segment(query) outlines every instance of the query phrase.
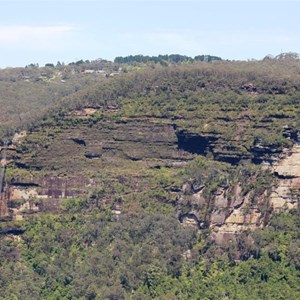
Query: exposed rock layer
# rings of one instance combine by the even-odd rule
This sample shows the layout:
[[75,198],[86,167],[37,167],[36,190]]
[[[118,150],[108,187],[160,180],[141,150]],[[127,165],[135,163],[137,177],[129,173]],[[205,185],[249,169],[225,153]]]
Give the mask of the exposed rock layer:
[[288,209],[297,208],[299,207],[300,195],[300,145],[295,145],[291,150],[288,156],[277,163],[273,168],[273,172],[278,176],[279,180],[278,186],[274,189],[270,197],[270,201],[274,208],[274,209],[278,210],[286,208]]
[[[140,161],[147,163],[155,160],[158,167],[164,166],[178,168],[184,167],[187,161],[198,155],[206,156],[235,165],[244,160],[259,162],[266,162],[273,164],[273,171],[279,178],[279,184],[272,192],[270,197],[267,191],[258,195],[254,202],[249,193],[243,194],[240,185],[219,187],[212,197],[203,194],[203,186],[193,187],[193,193],[186,193],[187,186],[175,191],[178,196],[177,208],[179,220],[186,225],[192,225],[201,228],[208,227],[213,230],[216,240],[223,241],[222,235],[228,237],[242,230],[258,228],[264,226],[269,216],[268,209],[298,208],[300,180],[300,146],[297,145],[287,152],[283,152],[279,149],[272,147],[265,147],[258,143],[248,150],[241,151],[238,140],[228,141],[214,133],[196,134],[182,130],[170,120],[162,120],[153,118],[118,120],[105,120],[99,121],[93,124],[84,121],[89,120],[85,118],[83,123],[78,126],[68,126],[64,129],[60,129],[46,137],[46,143],[29,144],[34,155],[30,156],[22,153],[18,147],[27,134],[18,135],[9,149],[8,160],[12,161],[21,170],[37,171],[39,175],[30,176],[26,173],[14,174],[12,179],[7,180],[5,189],[1,196],[0,211],[2,215],[11,215],[17,218],[25,212],[47,211],[57,211],[59,207],[59,199],[80,196],[98,184],[90,179],[96,174],[101,174],[101,169],[122,164],[127,161],[135,162]],[[137,189],[142,189],[142,185],[138,176],[133,176]],[[46,131],[38,135],[47,135]],[[33,201],[39,198],[43,201]]]

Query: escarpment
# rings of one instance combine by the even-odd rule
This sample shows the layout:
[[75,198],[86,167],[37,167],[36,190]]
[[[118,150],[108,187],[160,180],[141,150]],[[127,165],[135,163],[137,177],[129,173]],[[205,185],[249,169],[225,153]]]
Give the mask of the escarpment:
[[[250,75],[234,71],[230,80],[210,69],[205,71],[196,68],[177,67],[171,70],[160,69],[104,81],[102,85],[75,95],[74,105],[67,109],[44,118],[27,132],[17,133],[4,151],[1,147],[3,179],[1,190],[0,214],[4,220],[28,218],[41,212],[60,214],[68,210],[68,199],[83,199],[83,207],[88,210],[109,208],[116,220],[127,214],[146,212],[172,214],[184,226],[193,226],[201,231],[209,230],[216,243],[226,243],[242,231],[262,228],[267,225],[273,213],[284,209],[298,209],[299,195],[299,155],[298,100],[295,89],[283,80],[274,84],[270,81],[249,81]],[[73,102],[70,96],[67,101]]]
[[[218,133],[208,132],[197,133],[183,129],[174,120],[153,118],[102,119],[90,123],[88,116],[75,126],[69,124],[69,119],[67,115],[65,125],[52,128],[45,127],[28,134],[17,135],[7,150],[7,168],[1,196],[1,214],[12,219],[21,219],[42,211],[58,213],[66,198],[88,197],[93,190],[108,187],[107,194],[96,202],[111,203],[112,210],[121,215],[123,205],[115,205],[116,193],[113,187],[116,183],[122,187],[124,195],[122,202],[126,198],[128,211],[134,208],[133,199],[142,193],[149,192],[154,188],[149,182],[154,180],[149,173],[149,169],[159,173],[163,167],[175,173],[182,172],[198,157],[202,157],[208,164],[212,161],[218,161],[225,166],[226,170],[224,174],[213,173],[201,181],[195,179],[196,174],[190,173],[190,179],[180,187],[178,182],[186,180],[179,176],[175,187],[161,181],[160,186],[167,194],[162,196],[157,193],[153,199],[174,207],[179,221],[184,225],[194,226],[200,229],[209,228],[215,241],[221,244],[227,241],[243,230],[252,230],[266,225],[273,211],[280,209],[298,208],[299,194],[299,145],[282,149],[271,146],[264,146],[261,142],[253,141],[253,145],[247,149],[244,141],[237,138],[228,140]],[[254,161],[259,169],[248,174],[246,170],[250,167]],[[260,165],[269,172],[260,172]],[[270,181],[264,180],[262,176],[270,176]],[[292,141],[291,133],[285,137]],[[198,171],[205,173],[199,165]]]
[[208,62],[187,61],[171,64],[160,57],[160,62],[135,63],[79,62],[72,65],[61,65],[42,68],[34,67],[0,70],[2,113],[0,117],[0,261],[1,299],[74,299],[195,299],[201,297],[206,299],[248,299],[276,298],[300,299],[300,212],[299,208],[300,192],[300,122],[300,59],[288,54],[286,57],[245,62],[222,61]]

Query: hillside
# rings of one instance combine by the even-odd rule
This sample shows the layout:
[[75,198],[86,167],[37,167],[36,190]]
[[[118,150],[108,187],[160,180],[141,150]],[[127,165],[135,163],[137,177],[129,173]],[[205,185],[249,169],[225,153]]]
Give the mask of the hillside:
[[105,62],[103,66],[89,63],[66,66],[0,71],[1,103],[5,113],[0,115],[2,170],[0,239],[2,298],[31,299],[166,299],[276,299],[297,299],[300,295],[299,235],[300,155],[299,143],[300,95],[300,60],[287,54],[258,61],[240,62],[218,60],[211,62],[192,60],[180,62],[134,62],[119,58],[116,63]]

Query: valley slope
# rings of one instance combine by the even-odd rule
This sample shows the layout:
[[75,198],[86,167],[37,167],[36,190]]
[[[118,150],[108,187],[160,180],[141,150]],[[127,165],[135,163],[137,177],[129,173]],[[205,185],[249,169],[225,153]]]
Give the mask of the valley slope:
[[[198,62],[165,66],[155,64],[109,78],[91,79],[87,85],[82,84],[76,92],[65,94],[46,114],[37,116],[24,131],[19,130],[6,146],[4,137],[1,148],[2,164],[5,171],[0,205],[2,246],[1,253],[7,263],[1,266],[15,266],[17,262],[28,274],[28,285],[35,277],[38,283],[32,290],[36,298],[58,297],[92,299],[102,295],[104,299],[147,299],[151,298],[166,299],[196,299],[193,289],[194,276],[210,282],[214,266],[222,288],[213,292],[202,285],[203,296],[209,299],[220,299],[222,291],[232,299],[242,294],[238,282],[232,283],[237,288],[236,293],[227,291],[223,285],[226,280],[223,269],[229,263],[233,272],[249,273],[242,269],[245,263],[250,269],[258,262],[258,269],[269,260],[274,264],[274,277],[283,260],[286,274],[297,277],[299,271],[294,246],[299,243],[297,221],[300,183],[299,164],[299,102],[300,64],[298,59],[285,58],[251,62]],[[266,294],[268,289],[267,284],[259,291],[253,291],[253,300]],[[249,288],[260,280],[254,276],[245,281]],[[289,286],[291,295],[298,295],[300,290]],[[84,264],[83,275],[77,273]],[[278,284],[289,285],[288,279]],[[284,235],[284,231],[291,237],[288,241]],[[28,300],[33,294],[28,290]],[[12,276],[11,282],[19,280]],[[61,261],[65,254],[66,262]]]

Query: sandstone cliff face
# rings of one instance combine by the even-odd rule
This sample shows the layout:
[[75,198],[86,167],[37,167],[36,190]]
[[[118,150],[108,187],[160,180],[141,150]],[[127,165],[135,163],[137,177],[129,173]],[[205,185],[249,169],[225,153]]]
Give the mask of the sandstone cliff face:
[[296,144],[291,150],[287,157],[277,162],[273,168],[273,171],[279,179],[278,186],[275,188],[270,196],[270,201],[275,210],[286,209],[296,209],[299,207],[300,195],[300,145]]
[[196,226],[199,228],[208,228],[212,231],[214,240],[218,243],[222,244],[234,239],[236,234],[244,230],[253,230],[264,226],[270,216],[269,195],[267,190],[254,198],[251,192],[243,194],[241,186],[238,184],[233,186],[221,187],[211,196],[203,195],[203,190],[194,194],[181,196],[179,200],[179,220],[184,224]]
[[23,218],[26,214],[30,214],[38,212],[50,212],[55,213],[59,211],[60,207],[60,199],[75,198],[81,196],[83,196],[90,185],[90,181],[81,176],[75,177],[53,177],[47,176],[40,178],[31,178],[31,180],[25,177],[18,181],[7,183],[4,188],[5,190],[1,196],[1,214],[11,218],[19,220]]
[[[20,219],[24,214],[45,211],[58,212],[61,199],[78,197],[86,194],[102,183],[98,177],[130,162],[132,169],[124,175],[120,174],[109,175],[121,185],[128,181],[133,193],[149,189],[146,178],[148,169],[164,167],[171,168],[182,168],[197,155],[205,156],[234,165],[244,161],[260,163],[267,162],[272,164],[272,171],[278,178],[278,186],[271,191],[265,190],[254,196],[250,192],[244,192],[240,183],[234,183],[224,186],[220,185],[210,197],[204,193],[205,186],[193,186],[189,183],[172,193],[177,196],[176,208],[179,221],[187,225],[211,229],[215,240],[220,243],[230,240],[234,235],[242,230],[251,230],[265,226],[272,210],[298,208],[300,180],[300,146],[296,145],[286,153],[271,147],[267,148],[257,143],[247,151],[240,151],[238,139],[230,142],[214,133],[198,134],[182,130],[174,120],[151,118],[109,119],[93,122],[89,119],[97,110],[84,112],[84,119],[79,112],[72,116],[80,119],[80,125],[64,126],[48,133],[47,129],[28,134],[24,133],[17,135],[10,146],[7,159],[19,172],[11,174],[12,178],[7,179],[1,197],[1,214]],[[35,155],[30,155],[20,150],[21,140],[25,138],[25,146]],[[139,167],[146,170],[144,175],[139,175]],[[115,211],[118,215],[122,212],[119,206]]]
[[[168,165],[176,168],[186,161],[195,157],[191,153],[178,149],[175,128],[171,122],[159,122],[155,119],[147,119],[137,120],[133,119],[128,121],[112,121],[108,120],[100,122],[92,126],[84,124],[78,127],[69,127],[47,135],[47,132],[34,132],[30,134],[24,144],[20,146],[16,139],[10,147],[8,156],[15,166],[6,182],[2,195],[1,206],[1,214],[14,217],[27,212],[34,212],[46,210],[53,212],[57,211],[59,204],[59,199],[63,199],[82,196],[88,193],[98,186],[101,174],[118,168],[123,165],[142,162],[142,167],[147,168],[153,165]],[[130,184],[134,188],[141,189],[144,183],[139,182],[138,168],[134,167],[133,173],[130,177]],[[121,181],[116,173],[112,180],[116,179]],[[30,151],[26,150],[22,153],[23,149],[30,147]],[[32,205],[33,200],[38,204]],[[28,152],[35,155],[27,155]]]
[[[300,193],[300,144],[295,144],[290,150],[286,150],[281,156],[281,160],[277,157],[273,166],[264,167],[272,170],[273,176],[277,177],[276,184],[270,190],[265,190],[261,193],[253,197],[250,192],[246,194],[242,194],[242,188],[240,184],[234,186],[220,187],[214,194],[209,197],[203,195],[203,190],[186,195],[180,197],[179,203],[186,208],[188,207],[180,217],[183,223],[199,227],[200,223],[204,224],[212,230],[212,235],[217,244],[221,245],[230,241],[234,241],[236,234],[244,230],[254,230],[262,227],[266,225],[272,212],[277,211],[295,209],[299,209]],[[186,184],[182,188],[183,192],[187,189]],[[191,222],[191,215],[193,218]]]

